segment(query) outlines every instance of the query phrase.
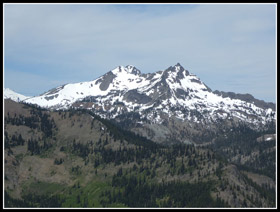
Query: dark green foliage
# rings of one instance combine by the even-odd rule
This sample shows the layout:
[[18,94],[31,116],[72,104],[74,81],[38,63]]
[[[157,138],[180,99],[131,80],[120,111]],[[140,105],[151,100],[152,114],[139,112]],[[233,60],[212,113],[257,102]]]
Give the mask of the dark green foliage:
[[25,144],[25,140],[22,137],[20,133],[18,136],[14,135],[10,138],[8,135],[8,133],[6,130],[4,133],[4,148],[7,149],[11,147],[17,146],[19,145],[23,145]]
[[15,115],[14,117],[6,116],[5,119],[5,124],[9,124],[18,126],[20,125],[24,125],[30,127],[31,129],[35,129],[39,127],[38,123],[40,120],[38,116],[25,117],[20,114],[19,116]]
[[31,207],[49,208],[50,207],[61,207],[63,201],[64,200],[59,197],[61,196],[55,195],[52,196],[48,195],[37,195],[29,194],[25,196],[23,196],[23,199],[31,205]]
[[[71,172],[77,175],[80,175],[81,173],[81,167],[79,166],[74,166],[76,167],[72,167]],[[79,187],[79,184],[78,185]]]
[[[69,207],[91,207],[97,203],[98,207],[109,207],[117,205],[131,207],[230,207],[217,195],[214,200],[209,193],[216,190],[218,186],[224,192],[228,187],[228,183],[221,181],[223,176],[223,168],[227,163],[227,159],[240,154],[250,154],[250,148],[262,150],[272,148],[275,141],[258,143],[252,141],[261,135],[241,125],[230,131],[221,131],[215,143],[209,148],[183,144],[178,144],[167,146],[156,144],[150,140],[123,129],[127,125],[120,126],[112,121],[103,119],[87,110],[77,110],[72,109],[66,112],[58,111],[62,118],[66,119],[76,114],[88,113],[95,118],[90,125],[92,130],[95,126],[95,119],[100,121],[107,128],[101,132],[106,134],[94,141],[74,141],[67,144],[58,142],[52,142],[55,138],[55,122],[46,111],[33,107],[31,111],[32,116],[27,119],[19,115],[5,118],[5,123],[17,125],[25,125],[43,132],[43,139],[32,138],[25,142],[21,136],[10,136],[5,130],[5,148],[12,154],[11,146],[16,145],[23,145],[27,142],[27,149],[33,155],[38,155],[53,147],[58,148],[66,157],[60,155],[52,158],[55,166],[69,164],[67,153],[83,158],[85,164],[67,167],[73,179],[83,178],[85,168],[90,168],[93,174],[93,181],[101,177],[103,185],[92,190],[93,193],[100,190],[101,194],[95,194],[98,200],[92,200],[88,195],[87,185],[80,184],[77,179],[73,187],[68,187],[61,191],[56,190],[52,193],[44,193],[44,195],[36,195],[32,193],[26,193],[21,199],[13,199],[5,190],[5,207],[62,207],[67,198]],[[275,164],[269,162],[276,159],[274,154],[262,151],[256,161],[248,163],[237,168],[257,170],[271,177],[275,171]],[[253,186],[263,198],[269,201],[271,205],[275,205],[275,191],[267,185],[259,186],[246,177],[247,184]],[[219,181],[200,182],[205,175],[205,169],[201,166],[212,164],[208,170],[208,177],[210,172],[218,177]],[[192,176],[199,179],[194,184],[177,180],[165,182],[162,175],[176,179]],[[238,187],[231,190],[237,198],[242,189]],[[241,204],[245,207],[252,201],[247,197]],[[114,173],[107,172],[106,167],[119,166],[112,169]],[[215,134],[205,133],[205,139],[211,138]],[[119,148],[108,148],[110,144],[119,145]],[[225,153],[225,148],[230,148],[232,152]],[[139,118],[133,114],[129,114],[130,117]],[[220,163],[216,169],[212,167],[217,164]],[[5,175],[5,181],[11,179]],[[258,206],[258,199],[253,203]],[[99,123],[101,131],[103,126]],[[130,167],[126,165],[132,163]]]
[[72,146],[72,153],[81,157],[84,159],[87,157],[90,152],[90,147],[88,146],[90,146],[88,142],[86,145],[80,143],[76,143],[76,142],[74,139]]
[[9,115],[5,117],[4,122],[5,120],[5,124],[9,124],[19,126],[21,125],[29,127],[32,129],[36,129],[41,130],[44,134],[45,138],[53,136],[53,132],[56,127],[55,123],[53,119],[50,119],[50,116],[48,112],[46,112],[40,108],[33,107],[30,111],[31,116],[24,116],[20,114],[19,115],[15,114],[14,117],[9,116]]
[[28,151],[30,151],[32,155],[35,154],[33,155],[38,155],[51,148],[52,148],[53,144],[48,141],[44,140],[43,143],[44,144],[39,144],[41,143],[37,140],[32,138],[30,139],[29,139],[27,143],[27,147]]
[[17,208],[31,207],[31,204],[28,202],[24,200],[16,199],[12,198],[7,192],[5,189],[4,194],[4,207],[7,208],[15,208],[19,207]]
[[276,157],[276,151],[265,151],[274,148],[276,144],[276,140],[258,142],[257,139],[258,138],[265,134],[271,133],[275,133],[275,125],[270,124],[266,131],[257,131],[253,130],[245,125],[240,124],[240,125],[227,130],[223,129],[221,131],[218,135],[214,143],[210,146],[216,151],[216,155],[221,159],[224,158],[223,160],[227,159],[230,161],[233,157],[249,156],[254,151],[260,153],[258,157],[254,156],[251,159],[246,161],[245,164],[241,164],[239,160],[234,163],[244,170],[250,171],[266,175],[270,177],[275,180],[276,164],[275,165]]
[[152,150],[158,146],[160,146],[160,145],[146,138],[136,134],[130,131],[126,130],[123,129],[115,124],[111,121],[109,120],[103,119],[99,116],[88,110],[83,109],[79,109],[78,112],[86,113],[89,114],[102,123],[106,126],[111,135],[113,135],[114,138],[118,140],[125,140],[130,143],[140,146],[146,147]]
[[5,191],[4,201],[5,203],[5,207],[10,208],[27,208],[32,207],[30,208],[37,207],[44,208],[57,207],[61,207],[61,206],[64,201],[60,196],[56,195],[51,195],[53,196],[47,195],[36,195],[32,194],[24,195],[22,198],[22,200],[18,199],[14,199]]
[[65,161],[61,158],[59,159],[55,158],[54,163],[55,165],[59,165],[63,163]]
[[253,187],[259,192],[261,196],[269,201],[270,207],[275,207],[276,203],[276,192],[274,188],[271,188],[267,185],[260,186],[254,182],[244,174],[243,176],[247,184],[252,186]]
[[[116,188],[121,192],[105,192],[105,196],[109,199],[105,204],[110,204],[114,202],[119,202],[124,204],[129,207],[224,207],[226,206],[222,200],[215,201],[211,198],[210,193],[212,182],[204,183],[191,184],[186,182],[174,181],[166,183],[150,183],[144,179],[138,178],[136,176],[132,176],[114,175],[112,182],[112,186]],[[156,200],[161,200],[159,206],[159,201]]]
[[53,134],[53,128],[55,128],[55,124],[53,119],[51,120],[48,118],[51,117],[47,114],[45,113],[40,117],[41,119],[41,129],[45,135],[47,137],[51,137]]

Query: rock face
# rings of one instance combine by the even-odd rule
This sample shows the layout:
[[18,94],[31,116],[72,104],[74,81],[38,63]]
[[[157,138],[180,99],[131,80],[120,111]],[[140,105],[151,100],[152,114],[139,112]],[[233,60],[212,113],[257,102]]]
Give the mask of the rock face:
[[96,83],[100,83],[99,88],[101,89],[99,90],[106,91],[109,86],[112,83],[113,79],[117,76],[115,75],[111,72],[107,72],[109,73],[105,74],[103,78],[98,80],[97,82],[96,80]]
[[[212,91],[209,87],[202,82],[196,75],[192,74],[178,63],[174,66],[171,66],[165,70],[149,74],[142,74],[138,69],[133,66],[120,66],[114,69],[97,79],[92,81],[65,85],[51,90],[40,96],[28,99],[25,102],[52,109],[83,108],[92,110],[103,118],[114,119],[120,123],[125,122],[129,128],[152,139],[159,141],[172,138],[185,142],[191,142],[197,133],[207,130],[213,132],[218,127],[217,123],[225,123],[229,127],[242,122],[254,129],[261,129],[268,124],[275,121],[276,117],[274,104],[255,99],[254,97],[248,94],[237,94],[230,92]],[[163,127],[169,129],[162,133]],[[158,134],[165,134],[162,137]],[[187,131],[189,135],[185,135]]]
[[274,110],[275,110],[275,104],[274,104],[270,102],[269,103],[265,102],[262,100],[255,99],[251,94],[237,94],[233,92],[227,92],[219,91],[215,90],[214,93],[225,98],[228,97],[232,98],[233,99],[238,99],[252,103],[261,108],[266,109],[270,108]]

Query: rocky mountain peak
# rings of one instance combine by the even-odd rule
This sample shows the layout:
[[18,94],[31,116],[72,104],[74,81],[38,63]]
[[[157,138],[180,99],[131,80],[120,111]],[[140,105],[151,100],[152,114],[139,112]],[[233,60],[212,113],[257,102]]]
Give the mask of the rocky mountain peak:
[[127,72],[132,74],[139,75],[141,74],[141,71],[134,66],[130,65],[128,65],[124,68],[126,68]]
[[95,80],[89,82],[70,84],[58,88],[42,96],[34,97],[25,101],[28,103],[37,104],[43,107],[59,109],[66,109],[73,106],[79,108],[85,108],[93,111],[105,118],[114,118],[131,112],[136,113],[144,120],[159,124],[166,120],[166,117],[174,117],[184,122],[203,123],[206,125],[217,122],[222,119],[225,120],[239,120],[247,123],[253,126],[259,126],[275,120],[275,110],[271,107],[263,107],[264,103],[258,102],[249,95],[236,96],[234,99],[232,94],[221,94],[216,92],[212,92],[196,75],[191,74],[179,63],[162,71],[157,72],[150,74],[143,74],[135,67],[131,65],[123,66],[119,66]]
[[135,75],[141,75],[141,71],[134,66],[130,65],[126,65],[128,66],[119,66],[112,70],[112,73],[116,75],[121,74],[119,73],[125,74],[127,73]]
[[171,78],[175,80],[174,81],[178,82],[182,79],[188,76],[189,74],[189,72],[179,63],[175,64],[177,65],[171,66],[165,70],[162,76],[163,76],[163,79]]
[[174,67],[178,70],[182,69],[183,71],[184,69],[184,67],[178,62],[177,64],[172,67]]

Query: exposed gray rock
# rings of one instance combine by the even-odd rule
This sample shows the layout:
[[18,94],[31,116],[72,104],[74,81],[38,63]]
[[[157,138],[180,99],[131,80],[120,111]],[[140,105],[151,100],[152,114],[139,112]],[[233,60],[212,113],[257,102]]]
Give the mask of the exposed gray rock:
[[177,98],[182,99],[186,99],[187,95],[188,97],[189,92],[187,92],[182,89],[178,88],[177,90],[176,88],[175,94]]
[[209,92],[212,92],[212,89],[208,87],[208,86],[204,84],[204,86],[207,88],[202,90],[206,91],[205,90]]
[[241,94],[237,93],[237,94],[233,92],[227,92],[215,90],[213,93],[214,93],[225,98],[228,97],[232,99],[237,99],[249,102],[250,103],[254,104],[259,107],[265,109],[272,108],[270,109],[275,110],[276,106],[274,103],[270,102],[265,102],[262,100],[255,99],[251,94]]
[[202,84],[202,82],[196,79],[191,79],[191,82],[196,82],[194,83]]
[[129,65],[125,67],[127,68],[132,68],[132,71],[129,73],[137,75],[141,75],[141,71],[135,67],[129,66]]
[[148,96],[147,95],[138,93],[136,89],[132,90],[131,90],[126,93],[125,92],[124,98],[126,101],[131,102],[135,102],[139,104],[145,104],[151,101],[153,99]]
[[[229,128],[233,124],[241,122],[248,123],[248,127],[264,129],[263,120],[265,124],[274,121],[275,113],[275,104],[255,99],[252,95],[246,94],[237,94],[230,92],[215,91],[214,93],[224,97],[228,97],[244,101],[240,103],[229,101],[223,101],[221,97],[219,102],[213,101],[209,99],[209,95],[212,90],[206,85],[195,75],[190,75],[179,63],[174,66],[170,66],[166,70],[148,74],[142,74],[138,69],[133,66],[120,66],[97,79],[86,86],[92,91],[91,96],[82,95],[84,88],[80,90],[75,88],[72,91],[79,94],[74,105],[75,108],[83,108],[91,110],[103,118],[112,119],[117,118],[120,123],[126,123],[127,119],[132,120],[126,126],[135,127],[147,124],[152,126],[141,130],[144,134],[146,130],[150,138],[157,138],[162,141],[165,139],[176,141],[203,142],[196,137],[205,136],[206,142],[214,131],[227,124]],[[51,101],[62,87],[58,87],[49,91],[43,98],[45,97]],[[66,108],[74,103],[70,103],[71,99],[67,99],[55,106]],[[92,88],[95,82],[97,90],[108,91],[106,95],[95,95]],[[170,129],[170,133],[166,134],[161,132],[166,132],[165,126]],[[264,111],[260,108],[266,109],[270,107],[274,111]],[[131,116],[130,113],[137,113],[138,117],[136,120],[135,115]],[[154,127],[155,123],[163,128]],[[213,132],[209,128],[215,128]],[[260,107],[256,109],[253,105]],[[196,86],[199,84],[205,86]]]
[[110,71],[111,72],[109,72],[106,74],[100,79],[96,81],[96,83],[100,83],[101,82],[100,86],[98,87],[103,91],[107,90],[107,89],[109,86],[111,82],[112,84],[113,79],[117,76],[115,75]]
[[40,95],[41,96],[45,95],[49,95],[54,94],[58,92],[66,86],[64,85],[68,85],[66,84],[61,86],[60,86],[56,88],[51,89],[48,91]]
[[[182,79],[186,76],[190,75],[189,74],[189,72],[182,67],[178,62],[175,66],[171,66],[165,70],[163,74],[163,78],[166,79],[169,75],[170,72],[176,73],[176,76],[175,81],[179,83],[180,83],[180,79]],[[185,72],[185,76],[184,75]]]
[[55,95],[50,96],[46,96],[45,99],[48,101],[58,97],[58,94]]

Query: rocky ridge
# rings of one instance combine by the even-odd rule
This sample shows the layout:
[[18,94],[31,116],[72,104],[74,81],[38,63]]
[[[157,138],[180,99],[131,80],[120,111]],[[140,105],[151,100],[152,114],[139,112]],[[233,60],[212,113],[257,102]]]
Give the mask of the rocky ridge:
[[[244,123],[255,129],[261,129],[267,124],[275,121],[276,117],[275,108],[275,104],[261,101],[248,94],[237,94],[230,92],[213,91],[196,76],[177,63],[175,66],[171,66],[165,70],[153,73],[143,74],[135,67],[130,65],[126,66],[119,66],[100,77],[92,81],[62,85],[43,94],[26,100],[24,102],[38,105],[45,108],[54,109],[84,108],[91,110],[103,118],[110,119],[114,119],[120,122],[130,118],[132,123],[128,128],[155,128],[151,125],[160,125],[162,131],[164,125],[168,125],[170,131],[170,122],[177,122],[182,123],[188,128],[195,126],[202,128],[206,128],[217,123],[225,122],[230,123],[230,126],[240,123]],[[164,134],[162,138],[167,137]]]

